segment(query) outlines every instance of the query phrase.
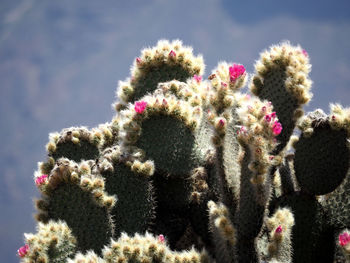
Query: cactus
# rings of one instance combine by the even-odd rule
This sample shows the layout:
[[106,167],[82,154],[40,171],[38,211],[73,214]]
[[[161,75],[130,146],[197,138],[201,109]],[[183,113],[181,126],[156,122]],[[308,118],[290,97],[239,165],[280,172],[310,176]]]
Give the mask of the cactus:
[[[311,84],[308,74],[311,68],[307,52],[300,47],[285,42],[264,51],[255,66],[255,73],[250,77],[242,64],[220,62],[205,81],[203,77],[205,65],[201,56],[193,56],[191,47],[186,47],[178,40],[171,42],[162,39],[155,47],[144,49],[132,65],[130,78],[120,82],[117,92],[118,99],[114,104],[116,114],[111,121],[89,130],[85,127],[72,127],[49,135],[47,160],[39,163],[33,179],[42,196],[36,201],[38,226],[38,234],[25,234],[25,245],[17,251],[22,262],[97,262],[101,263],[124,262],[267,262],[271,263],[304,262],[342,262],[349,260],[350,222],[349,211],[350,154],[349,147],[350,125],[350,110],[336,104],[331,106],[331,113],[327,115],[319,109],[305,116],[302,107],[313,96],[310,92]],[[251,94],[242,94],[242,88],[249,82]],[[293,135],[297,126],[300,132]]]

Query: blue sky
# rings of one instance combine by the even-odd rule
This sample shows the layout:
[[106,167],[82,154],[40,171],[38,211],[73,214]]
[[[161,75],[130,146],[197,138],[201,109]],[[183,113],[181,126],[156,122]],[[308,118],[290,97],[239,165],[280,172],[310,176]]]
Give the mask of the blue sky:
[[253,73],[253,66],[261,51],[284,40],[288,40],[293,44],[299,44],[308,51],[313,65],[312,72],[314,98],[306,109],[311,110],[319,107],[327,111],[330,102],[339,102],[346,106],[350,100],[350,2],[346,0],[328,1],[276,1],[185,0],[171,1],[162,0],[138,1],[85,1],[3,0],[0,4],[0,115],[2,146],[0,150],[0,176],[2,180],[0,187],[0,253],[4,262],[17,262],[15,251],[23,243],[23,232],[35,232],[33,200],[33,196],[39,196],[32,179],[37,162],[45,159],[44,147],[48,140],[48,133],[61,130],[66,127],[83,125],[93,127],[110,120],[114,114],[111,108],[118,80],[123,80],[128,77],[131,64],[143,47],[155,45],[159,39],[182,39],[184,44],[193,46],[195,54],[202,53],[207,66],[205,77],[222,60],[244,64],[249,72]]

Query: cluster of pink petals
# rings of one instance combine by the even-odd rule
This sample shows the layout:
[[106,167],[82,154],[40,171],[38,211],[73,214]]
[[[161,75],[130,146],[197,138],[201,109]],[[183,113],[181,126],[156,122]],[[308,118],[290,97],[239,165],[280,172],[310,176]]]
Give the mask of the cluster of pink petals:
[[142,114],[145,110],[147,106],[147,102],[143,101],[136,101],[135,104],[134,108],[137,113]]
[[165,238],[163,234],[161,234],[158,236],[158,240],[160,243],[164,243],[165,242]]
[[272,126],[272,130],[275,135],[279,135],[282,131],[282,124],[279,122],[277,121],[276,120]]
[[346,232],[344,233],[339,235],[339,244],[340,246],[344,246],[348,244],[350,241],[350,235]]
[[35,183],[35,184],[39,186],[40,185],[44,184],[46,182],[48,175],[44,174],[36,178]]
[[234,65],[230,67],[229,68],[230,81],[233,82],[238,78],[244,74],[246,70],[245,69],[243,65],[236,64],[232,64]]
[[[266,122],[270,122],[273,121],[275,122],[272,125],[272,131],[274,135],[279,135],[282,131],[282,124],[276,120],[274,121],[274,120],[276,117],[276,112],[272,112],[271,114],[266,114],[264,118]],[[264,112],[264,109],[263,110]]]
[[193,77],[194,81],[195,79],[197,83],[200,83],[202,80],[202,76],[194,75]]
[[281,225],[280,225],[276,228],[275,233],[280,234],[283,230]]
[[25,244],[25,245],[21,247],[17,250],[18,256],[22,258],[28,253],[29,249],[29,245],[27,244]]
[[176,57],[176,53],[172,50],[169,52],[169,56],[172,57]]

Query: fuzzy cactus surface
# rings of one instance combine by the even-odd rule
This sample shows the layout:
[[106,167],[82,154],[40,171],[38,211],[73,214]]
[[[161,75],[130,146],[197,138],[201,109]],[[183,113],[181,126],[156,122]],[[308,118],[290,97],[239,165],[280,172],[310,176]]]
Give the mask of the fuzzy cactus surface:
[[[300,47],[284,42],[264,50],[255,65],[255,73],[248,74],[244,66],[238,63],[221,62],[207,77],[203,78],[205,66],[201,55],[193,55],[192,48],[184,46],[180,40],[171,41],[161,40],[155,47],[143,49],[132,65],[130,77],[120,82],[117,91],[117,100],[113,105],[116,112],[112,120],[95,128],[71,127],[49,135],[46,160],[39,162],[33,180],[42,196],[36,201],[38,228],[37,234],[25,234],[25,243],[17,252],[21,262],[30,263],[64,262],[69,263],[165,262],[184,263],[235,263],[350,262],[350,124],[350,109],[333,103],[328,115],[319,109],[304,115],[303,107],[312,97],[310,90],[312,82],[308,75],[311,69],[308,53]],[[241,91],[247,84],[249,88],[248,94]]]

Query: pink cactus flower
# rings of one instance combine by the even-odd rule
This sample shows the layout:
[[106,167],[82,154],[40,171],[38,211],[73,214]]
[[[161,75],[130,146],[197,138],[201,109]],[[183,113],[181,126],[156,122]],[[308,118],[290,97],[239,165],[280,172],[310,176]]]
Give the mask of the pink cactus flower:
[[219,126],[223,127],[225,125],[225,121],[222,119],[220,119],[219,122]]
[[269,155],[269,160],[271,160],[271,162],[274,158],[275,157],[271,155],[270,157]]
[[349,233],[345,232],[344,233],[339,235],[339,245],[343,247],[343,246],[347,245],[350,241],[350,237]]
[[164,243],[165,242],[165,238],[163,234],[161,234],[158,236],[158,240],[160,243]]
[[145,110],[147,106],[147,102],[143,101],[136,101],[135,104],[134,108],[137,113],[142,114]]
[[197,83],[200,83],[202,80],[202,76],[194,75],[193,77],[194,81],[195,79]]
[[275,233],[279,234],[282,233],[283,230],[281,225],[280,225],[276,228]]
[[230,81],[233,82],[238,78],[244,74],[246,70],[245,69],[243,65],[236,64],[232,64],[234,65],[230,67],[229,68]]
[[29,245],[27,244],[23,245],[25,246],[20,247],[17,251],[18,256],[22,258],[28,253],[29,249]]
[[267,109],[266,106],[263,106],[261,110],[263,111],[261,112],[266,112]]
[[169,52],[169,56],[172,57],[176,57],[176,53],[172,50]]
[[308,57],[308,52],[307,51],[303,49],[302,52],[305,57]]
[[271,118],[275,118],[276,116],[276,112],[273,112],[270,114]]
[[272,130],[275,135],[279,135],[280,134],[282,130],[282,126],[281,123],[280,123],[277,121],[276,120],[272,126]]
[[44,174],[36,178],[35,183],[37,186],[44,184],[46,182],[48,175]]

